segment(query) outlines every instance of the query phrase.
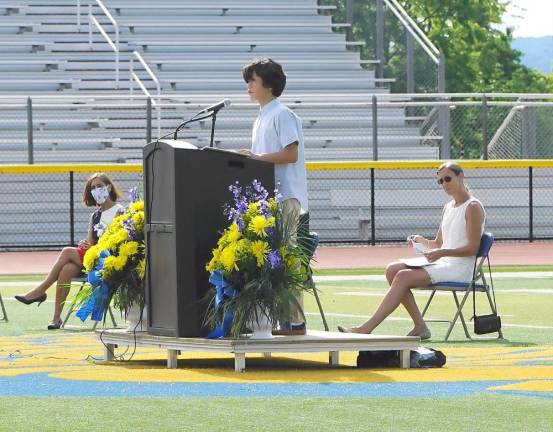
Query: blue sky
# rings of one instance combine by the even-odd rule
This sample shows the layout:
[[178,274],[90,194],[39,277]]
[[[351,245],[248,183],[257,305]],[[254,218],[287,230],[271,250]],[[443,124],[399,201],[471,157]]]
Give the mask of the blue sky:
[[503,20],[505,25],[514,28],[514,37],[528,37],[553,36],[553,0],[510,0],[505,14]]

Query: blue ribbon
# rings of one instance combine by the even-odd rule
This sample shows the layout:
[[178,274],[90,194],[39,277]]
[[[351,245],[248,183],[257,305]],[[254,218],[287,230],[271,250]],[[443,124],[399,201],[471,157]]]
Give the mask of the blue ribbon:
[[[212,272],[209,278],[210,283],[215,286],[216,290],[215,301],[214,307],[217,308],[227,299],[231,299],[235,297],[236,291],[224,278],[223,274],[218,269],[217,271]],[[233,314],[229,307],[227,308],[221,323],[206,336],[207,339],[217,339],[224,338],[230,330],[233,319]]]
[[110,256],[109,250],[103,250],[100,254],[97,264],[88,274],[87,279],[94,289],[88,300],[84,303],[76,314],[83,322],[91,315],[91,320],[97,321],[101,321],[106,308],[110,290],[109,285],[102,279],[102,275],[101,273],[104,267],[104,262],[106,257]]

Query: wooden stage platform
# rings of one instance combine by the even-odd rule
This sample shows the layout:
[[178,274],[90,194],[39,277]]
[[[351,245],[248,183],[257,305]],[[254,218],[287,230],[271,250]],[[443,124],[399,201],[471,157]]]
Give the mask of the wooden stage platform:
[[303,336],[276,336],[272,339],[248,339],[247,337],[238,339],[223,339],[213,340],[201,338],[181,338],[157,336],[151,335],[145,332],[130,333],[120,329],[96,330],[97,337],[104,343],[105,361],[112,361],[115,357],[114,350],[118,347],[130,347],[134,346],[163,349],[167,351],[167,368],[178,368],[178,354],[183,351],[192,352],[219,352],[235,354],[235,372],[244,372],[246,368],[246,353],[263,353],[265,357],[270,357],[272,353],[286,353],[329,352],[329,366],[335,366],[339,364],[339,351],[388,350],[400,350],[400,368],[410,368],[410,350],[419,347],[420,337],[406,336],[395,336],[369,335],[308,330],[307,334]]

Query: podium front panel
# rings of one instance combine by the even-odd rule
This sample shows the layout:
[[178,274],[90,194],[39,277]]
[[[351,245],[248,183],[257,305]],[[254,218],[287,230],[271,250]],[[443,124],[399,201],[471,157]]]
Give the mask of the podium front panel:
[[221,233],[230,222],[223,214],[224,203],[232,204],[233,197],[228,188],[237,181],[243,186],[249,185],[255,179],[259,180],[268,191],[274,191],[274,168],[272,164],[254,160],[238,154],[228,152],[196,149],[192,146],[169,141],[162,141],[147,145],[144,150],[145,200],[147,228],[147,248],[148,252],[146,284],[146,295],[148,306],[148,333],[156,335],[182,337],[201,337],[207,332],[202,326],[205,309],[208,304],[205,300],[210,287],[205,267]]

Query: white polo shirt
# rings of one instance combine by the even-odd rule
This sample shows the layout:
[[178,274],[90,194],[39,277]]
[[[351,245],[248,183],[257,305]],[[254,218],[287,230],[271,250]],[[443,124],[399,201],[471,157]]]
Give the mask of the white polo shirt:
[[275,164],[275,187],[279,187],[280,201],[295,197],[301,203],[302,213],[308,212],[308,201],[304,149],[304,140],[301,122],[298,116],[278,100],[275,99],[261,109],[252,129],[252,152],[257,154],[266,153],[274,153],[282,150],[291,143],[298,142],[296,163],[280,164]]

